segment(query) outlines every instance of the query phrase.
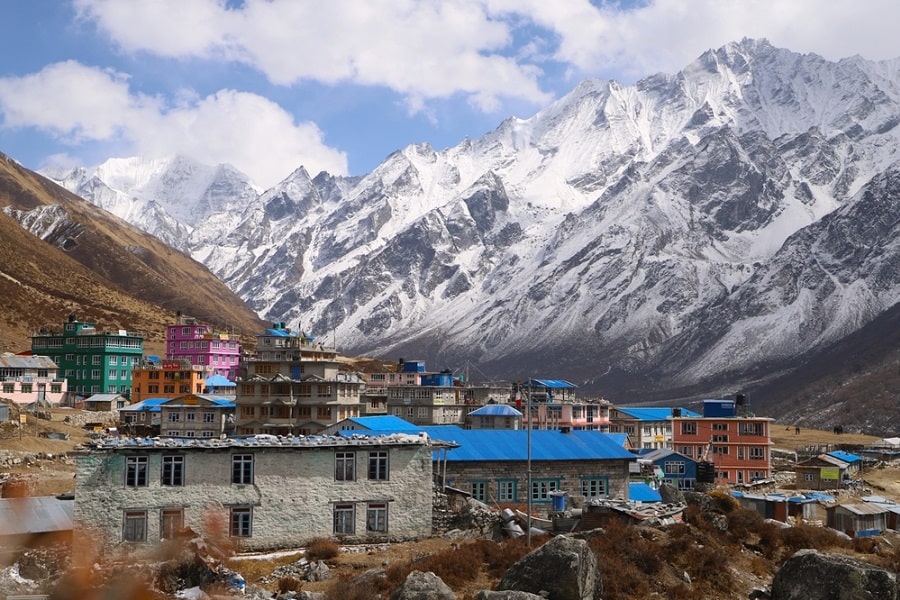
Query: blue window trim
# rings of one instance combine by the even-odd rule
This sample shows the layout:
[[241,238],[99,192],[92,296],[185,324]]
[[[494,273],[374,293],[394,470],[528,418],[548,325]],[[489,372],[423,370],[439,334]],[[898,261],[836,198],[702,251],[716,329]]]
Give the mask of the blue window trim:
[[[561,478],[533,478],[531,483],[532,489],[528,491],[532,498],[532,502],[544,503],[548,503],[552,502],[552,498],[548,492],[557,491],[561,489]],[[555,487],[551,490],[548,490],[547,498],[543,499],[535,496],[534,491],[534,485],[541,483],[548,483],[550,482],[555,483]]]
[[609,480],[609,476],[581,476],[579,483],[580,487],[579,491],[583,492],[585,483],[592,481],[602,481],[604,486],[605,493],[601,496],[595,496],[598,497],[609,497],[610,491]]
[[[503,479],[497,479],[497,498],[498,502],[518,502],[518,480],[514,478],[505,478]],[[505,483],[512,483],[512,499],[501,499],[500,496],[501,485]]]

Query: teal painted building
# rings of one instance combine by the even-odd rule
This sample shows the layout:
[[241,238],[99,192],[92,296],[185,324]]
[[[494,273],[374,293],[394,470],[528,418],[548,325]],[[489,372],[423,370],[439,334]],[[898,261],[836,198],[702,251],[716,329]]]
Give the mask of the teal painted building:
[[142,362],[144,336],[120,330],[115,332],[98,331],[93,322],[80,322],[71,314],[61,331],[41,331],[32,337],[32,354],[48,356],[59,366],[59,375],[67,380],[70,396],[85,397],[99,393],[130,394],[132,382],[132,370]]

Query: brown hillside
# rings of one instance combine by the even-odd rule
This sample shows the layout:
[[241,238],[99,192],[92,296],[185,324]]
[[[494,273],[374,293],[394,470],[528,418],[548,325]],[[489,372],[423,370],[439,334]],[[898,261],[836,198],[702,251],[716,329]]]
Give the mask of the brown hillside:
[[[42,327],[59,327],[70,313],[82,320],[93,321],[104,330],[126,329],[147,334],[147,347],[152,351],[162,352],[164,328],[180,311],[245,336],[253,336],[264,324],[239,298],[201,264],[157,239],[63,189],[0,153],[0,261],[0,294],[3,310],[0,326],[0,350],[16,351],[29,348],[32,333]],[[43,241],[22,227],[18,221],[28,222],[30,229],[42,232]],[[65,223],[48,231],[48,227],[59,222]],[[40,216],[35,209],[42,209],[48,216]]]

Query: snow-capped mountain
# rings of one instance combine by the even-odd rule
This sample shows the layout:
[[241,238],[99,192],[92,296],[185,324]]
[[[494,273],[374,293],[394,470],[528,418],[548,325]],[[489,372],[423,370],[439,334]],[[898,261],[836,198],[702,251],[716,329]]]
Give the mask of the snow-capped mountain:
[[228,165],[208,166],[181,156],[154,159],[130,158],[109,160],[94,169],[47,170],[42,173],[69,190],[161,239],[173,247],[189,252],[191,246],[204,242],[234,228],[239,221],[241,213],[248,203],[256,199],[259,193],[247,176]]
[[256,195],[247,181],[225,167],[207,168],[175,158],[161,163],[114,161],[92,172],[78,171],[57,179],[69,189],[185,249],[225,281],[261,315],[333,339],[343,353],[426,359],[434,369],[473,363],[500,377],[555,376],[593,384],[603,392],[733,381],[779,368],[862,327],[896,302],[900,289],[896,228],[900,167],[896,153],[900,118],[900,61],[872,62],[857,57],[836,62],[773,47],[763,40],[743,40],[706,53],[675,75],[656,75],[631,86],[591,79],[529,119],[509,118],[490,134],[441,151],[415,144],[395,153],[363,178],[312,177],[301,167],[276,187]]

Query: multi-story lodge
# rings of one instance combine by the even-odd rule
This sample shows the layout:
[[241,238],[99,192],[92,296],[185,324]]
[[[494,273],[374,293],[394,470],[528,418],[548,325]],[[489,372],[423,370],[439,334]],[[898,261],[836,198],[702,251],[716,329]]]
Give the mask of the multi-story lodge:
[[330,536],[347,543],[384,542],[428,536],[432,530],[432,441],[417,434],[388,436],[345,438],[326,436],[295,438],[266,436],[220,439],[123,439],[96,441],[76,456],[74,524],[76,540],[97,539],[112,551],[131,552],[164,539],[173,539],[185,526],[204,534],[220,523],[240,550],[260,550],[300,546],[315,537]]
[[[601,431],[608,432],[610,421],[610,404],[605,400],[577,400],[575,393],[576,386],[568,381],[553,379],[531,379],[515,387],[515,406],[524,413],[524,425],[526,429],[530,420],[532,429]],[[530,402],[531,414],[530,419],[527,408]]]
[[160,434],[165,437],[204,438],[217,438],[233,432],[235,405],[232,400],[209,395],[191,393],[169,399],[159,404],[160,414]]
[[0,356],[0,397],[18,404],[35,404],[39,405],[58,404],[65,404],[68,386],[66,380],[59,376],[57,365],[48,356],[20,356],[9,353],[5,353]]
[[132,370],[132,383],[131,400],[136,403],[149,398],[173,398],[187,394],[204,394],[205,382],[208,372],[204,367],[192,364],[187,359],[171,360],[159,360],[154,357],[148,357],[138,366]]
[[737,400],[723,399],[703,400],[703,416],[673,416],[673,449],[688,457],[699,461],[698,468],[711,462],[717,480],[733,484],[743,484],[771,477],[771,418],[750,416],[744,396],[738,395]]
[[701,415],[683,408],[641,407],[621,407],[617,406],[610,409],[610,432],[625,433],[629,436],[632,447],[640,449],[651,449],[672,448],[672,418],[673,414],[686,417],[700,417]]
[[312,435],[341,420],[359,415],[362,381],[354,374],[341,372],[336,350],[332,347],[327,347],[303,333],[294,333],[280,322],[257,336],[257,354],[244,360],[242,369],[244,373],[238,386],[235,401],[237,406],[236,433],[240,435],[272,434],[277,435]]
[[387,402],[389,388],[399,386],[417,386],[421,384],[421,379],[424,374],[424,364],[417,361],[407,362],[400,358],[396,368],[377,372],[362,372],[358,374],[364,383],[361,395],[361,413],[368,415],[383,415],[388,413]]
[[226,333],[214,331],[210,326],[200,323],[197,319],[179,314],[177,323],[166,327],[166,358],[170,360],[185,361],[192,365],[202,367],[205,372],[222,375],[233,381],[238,371],[241,353],[241,346],[238,340]]
[[61,331],[48,332],[43,330],[32,337],[32,355],[47,355],[60,369],[62,377],[67,380],[69,393],[84,397],[97,393],[130,394],[132,381],[132,368],[140,363],[143,351],[143,336],[125,331],[98,331],[93,322],[80,322],[71,314]]

